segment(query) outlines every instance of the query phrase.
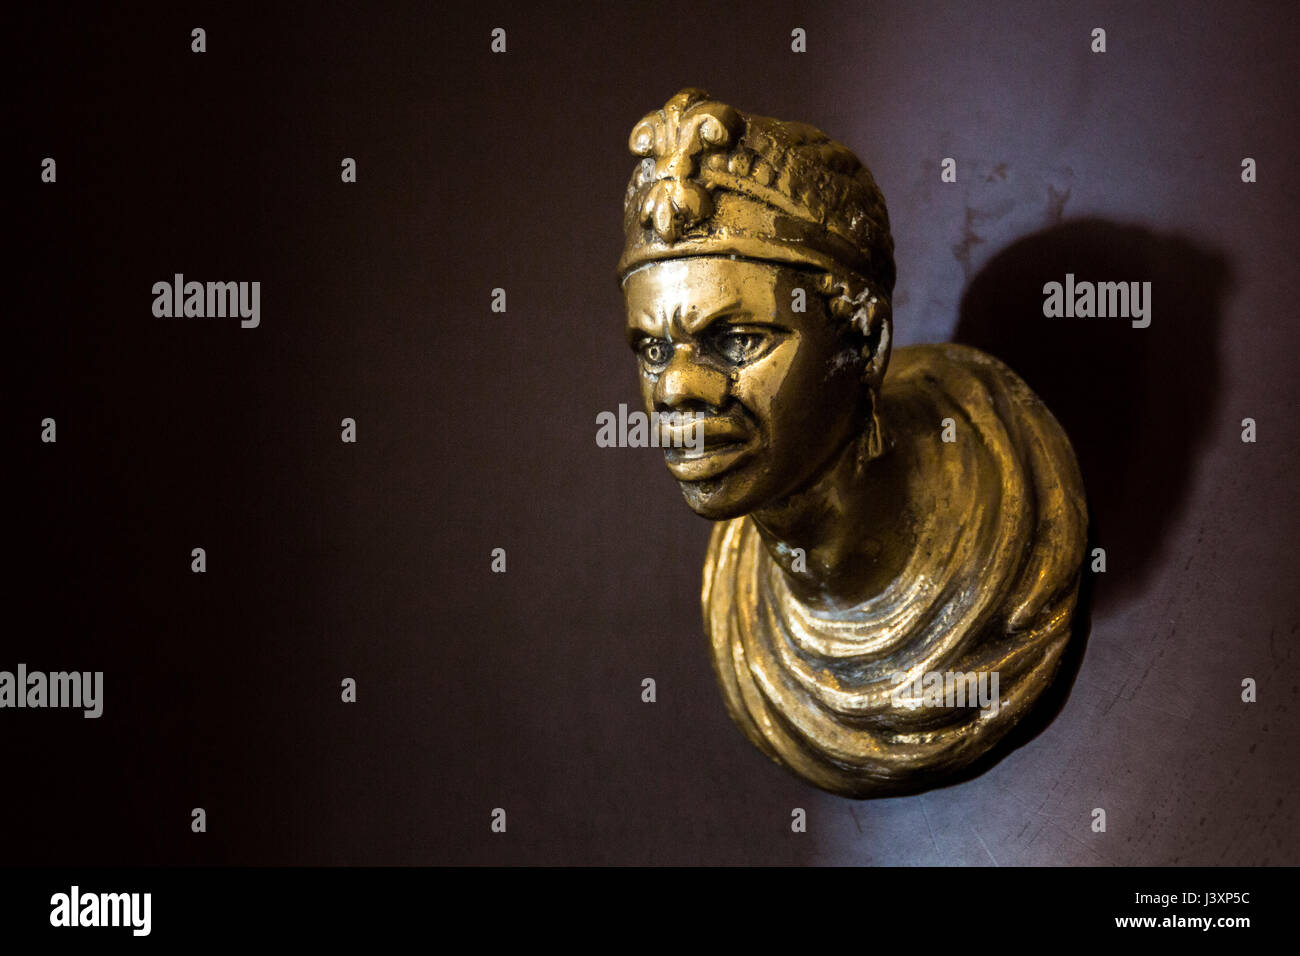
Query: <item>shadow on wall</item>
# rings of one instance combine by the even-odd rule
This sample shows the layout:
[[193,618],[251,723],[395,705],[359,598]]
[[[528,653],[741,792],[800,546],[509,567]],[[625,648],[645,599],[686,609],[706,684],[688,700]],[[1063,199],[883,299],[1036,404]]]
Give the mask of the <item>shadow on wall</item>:
[[[1140,227],[1090,219],[1067,222],[1019,240],[997,255],[973,278],[963,297],[954,340],[990,352],[1014,369],[1044,401],[1064,427],[1078,455],[1090,507],[1090,546],[1106,550],[1107,572],[1093,592],[1094,610],[1142,593],[1170,523],[1184,504],[1198,447],[1214,428],[1219,388],[1219,336],[1221,304],[1230,283],[1230,270],[1224,257],[1179,238],[1160,235]],[[1045,283],[1065,283],[1067,272],[1078,282],[1150,282],[1150,326],[1136,329],[1125,318],[1049,318],[1044,315]]]
[[[1140,595],[1158,558],[1165,531],[1184,503],[1197,449],[1213,426],[1218,401],[1220,307],[1231,280],[1225,258],[1180,238],[1158,235],[1146,229],[1090,219],[1065,223],[1020,239],[992,259],[972,280],[963,297],[954,341],[986,350],[1008,364],[1040,396],[1067,431],[1080,462],[1089,505],[1088,555],[1096,546],[1106,549],[1107,574],[1090,573],[1091,557],[1085,563],[1071,635],[1055,679],[1032,710],[997,746],[941,787],[953,787],[978,776],[1037,735],[1056,718],[1069,695],[1083,659],[1093,612],[1121,599]],[[1150,282],[1150,326],[1136,329],[1126,318],[1050,318],[1044,315],[1045,283],[1065,283],[1068,272],[1077,282]]]

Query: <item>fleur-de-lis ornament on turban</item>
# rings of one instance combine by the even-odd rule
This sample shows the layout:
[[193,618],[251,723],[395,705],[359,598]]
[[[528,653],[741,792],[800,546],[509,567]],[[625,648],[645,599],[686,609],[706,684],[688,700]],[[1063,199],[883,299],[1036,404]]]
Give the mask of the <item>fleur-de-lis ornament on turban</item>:
[[708,217],[713,209],[709,190],[699,183],[691,181],[704,154],[711,150],[722,150],[730,146],[740,120],[735,110],[720,102],[701,99],[708,94],[696,89],[686,89],[671,98],[662,109],[646,115],[633,129],[629,141],[630,151],[653,162],[653,185],[644,195],[639,212],[641,225],[652,227],[663,240],[673,243],[682,230]]
[[687,87],[676,94],[660,109],[645,115],[633,128],[627,145],[640,158],[629,183],[624,207],[625,248],[619,264],[620,276],[652,261],[698,255],[720,255],[804,265],[830,271],[850,271],[870,283],[874,295],[884,298],[893,284],[892,247],[884,201],[869,172],[849,149],[813,127],[749,114],[714,99],[701,89]]

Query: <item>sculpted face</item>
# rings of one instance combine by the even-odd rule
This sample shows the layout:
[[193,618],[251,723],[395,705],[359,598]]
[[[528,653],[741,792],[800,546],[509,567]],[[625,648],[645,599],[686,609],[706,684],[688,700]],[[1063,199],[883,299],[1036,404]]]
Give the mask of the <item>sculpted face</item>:
[[[702,429],[703,442],[682,443],[697,447],[664,448],[666,462],[693,511],[714,521],[731,518],[777,504],[813,482],[858,434],[863,424],[864,393],[854,349],[837,322],[830,321],[809,273],[769,263],[708,256],[696,256],[651,263],[629,274],[624,281],[628,341],[638,356],[640,390],[648,412],[685,414]],[[803,288],[806,312],[794,312],[792,292]]]

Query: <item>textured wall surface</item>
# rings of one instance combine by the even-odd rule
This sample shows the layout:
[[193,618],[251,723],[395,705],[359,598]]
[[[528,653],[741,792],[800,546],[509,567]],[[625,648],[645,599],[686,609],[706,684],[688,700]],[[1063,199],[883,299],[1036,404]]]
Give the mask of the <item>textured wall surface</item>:
[[[0,666],[105,671],[104,717],[27,710],[0,713],[6,862],[1159,864],[1300,863],[1297,811],[1297,410],[1296,91],[1297,10],[1290,4],[744,4],[675,3],[547,13],[507,7],[434,15],[421,5],[290,15],[120,8],[19,23],[17,110],[6,159],[17,202],[5,441],[19,486],[11,502],[14,556]],[[856,803],[817,792],[768,762],[730,725],[709,669],[697,601],[708,525],[689,512],[655,451],[596,448],[595,413],[637,400],[615,275],[631,125],[686,84],[753,112],[813,123],[854,149],[872,169],[888,201],[897,248],[896,334],[901,344],[958,339],[999,354],[1048,400],[1077,446],[1108,571],[1096,577],[1071,666],[1046,712],[977,776],[919,796]],[[262,325],[153,318],[149,288],[179,271],[199,280],[261,280]],[[1152,324],[1043,318],[1041,285],[1065,276],[1152,282]],[[42,156],[58,157],[58,185],[37,181]],[[42,417],[58,419],[57,445],[35,441]],[[509,53],[488,53],[493,26],[508,29]],[[339,442],[341,417],[358,420],[358,444]],[[358,159],[358,183],[339,182],[341,157]],[[190,808],[207,809],[209,833],[190,833]],[[207,548],[208,573],[190,573],[190,548]],[[191,27],[208,30],[208,53],[189,52]],[[507,548],[508,573],[489,573],[492,548]],[[508,313],[489,312],[492,288],[508,289]],[[489,832],[492,808],[508,809],[508,833]],[[807,29],[809,53],[789,52],[793,27]],[[340,703],[339,681],[357,679],[358,703]],[[1242,678],[1259,681],[1258,703],[1240,702]],[[793,807],[808,810],[808,833],[790,832]],[[1259,182],[1241,182],[1242,157],[1258,161]],[[957,159],[958,182],[940,182],[942,158]],[[640,702],[642,678],[656,678],[658,702]],[[1096,26],[1107,29],[1107,53],[1088,50]],[[1246,416],[1258,421],[1257,443],[1239,439]],[[1089,829],[1095,807],[1107,810],[1107,833]]]

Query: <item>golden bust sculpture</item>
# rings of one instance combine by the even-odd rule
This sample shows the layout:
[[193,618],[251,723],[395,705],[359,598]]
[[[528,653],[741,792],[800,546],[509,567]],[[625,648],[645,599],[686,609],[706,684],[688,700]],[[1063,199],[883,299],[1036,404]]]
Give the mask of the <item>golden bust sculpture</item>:
[[644,405],[667,420],[664,435],[694,440],[664,443],[667,466],[694,512],[716,522],[705,562],[701,602],[714,666],[730,716],[759,749],[809,782],[834,793],[860,797],[912,791],[935,784],[986,752],[1024,716],[1051,681],[1069,637],[1084,554],[1087,519],[1081,476],[1068,438],[1046,407],[1012,371],[987,353],[952,344],[891,349],[893,249],[885,203],[870,173],[850,150],[810,126],[745,114],[688,88],[635,125],[628,145],[639,158],[625,200],[625,246],[618,268]]

